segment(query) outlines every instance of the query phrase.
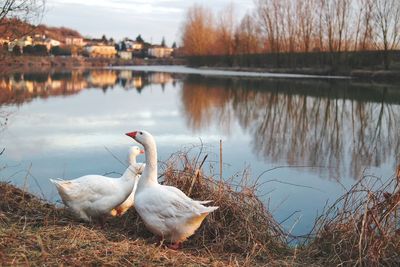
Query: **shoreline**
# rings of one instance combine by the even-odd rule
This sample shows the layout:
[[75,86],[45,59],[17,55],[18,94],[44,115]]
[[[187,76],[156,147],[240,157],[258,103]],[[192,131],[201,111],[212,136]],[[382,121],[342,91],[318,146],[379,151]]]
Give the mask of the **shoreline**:
[[[152,69],[152,66],[185,66],[186,60],[181,58],[161,59],[140,59],[124,60],[117,58],[91,58],[79,56],[80,57],[49,56],[45,57],[31,56],[15,56],[3,55],[0,59],[0,74],[10,74],[20,72],[40,72],[59,71],[77,69],[103,68],[108,67],[111,69],[134,68],[147,68]],[[237,67],[226,67],[186,66],[193,69],[194,74],[202,74],[206,71],[208,75],[216,75],[222,72],[236,72],[240,76],[259,77],[294,78],[309,78],[332,79],[350,79],[365,82],[388,83],[400,83],[400,70],[355,69],[350,71],[345,72],[341,71],[335,72],[322,68],[305,68],[297,69],[275,68],[259,68]]]
[[236,67],[212,67],[202,66],[195,68],[201,69],[235,71],[255,72],[260,73],[285,74],[295,74],[304,75],[319,76],[320,78],[329,77],[344,77],[356,80],[376,82],[383,83],[389,82],[393,82],[400,83],[400,70],[383,70],[355,69],[348,72],[331,72],[326,69],[309,68],[297,69],[292,69],[278,68],[274,69],[268,68],[258,68]]

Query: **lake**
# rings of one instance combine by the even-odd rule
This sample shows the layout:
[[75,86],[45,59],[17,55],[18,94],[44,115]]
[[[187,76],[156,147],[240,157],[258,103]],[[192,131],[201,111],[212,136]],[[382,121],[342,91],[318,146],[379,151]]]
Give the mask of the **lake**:
[[[211,70],[195,73],[183,67],[170,67],[132,68],[127,67],[118,69],[39,73],[18,73],[0,78],[0,151],[5,147],[4,153],[0,156],[1,180],[9,181],[53,202],[60,200],[49,178],[73,178],[87,174],[107,174],[115,176],[124,171],[127,151],[133,140],[123,134],[138,129],[148,130],[156,137],[160,160],[167,160],[171,154],[186,147],[197,146],[203,143],[208,154],[206,168],[218,175],[219,141],[223,141],[223,177],[240,176],[246,168],[254,179],[259,177],[261,184],[258,193],[278,221],[285,221],[284,226],[295,234],[304,234],[311,230],[315,218],[327,203],[331,203],[362,176],[371,175],[385,179],[393,174],[399,159],[400,87],[386,84],[361,83],[348,79],[318,79],[314,77],[289,76],[267,77],[218,73]],[[209,165],[214,163],[215,168],[210,170]],[[284,219],[295,213],[288,221]],[[139,161],[145,160],[141,155]]]

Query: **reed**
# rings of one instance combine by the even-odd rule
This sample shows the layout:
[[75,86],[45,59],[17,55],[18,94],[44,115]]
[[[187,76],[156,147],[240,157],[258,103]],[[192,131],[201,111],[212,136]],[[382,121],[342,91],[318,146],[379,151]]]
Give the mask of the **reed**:
[[400,219],[399,215],[400,205],[400,173],[398,168],[397,174],[386,181],[382,181],[379,177],[365,176],[359,181],[330,207],[326,211],[323,215],[319,217],[316,223],[314,232],[315,236],[310,239],[303,252],[306,257],[332,265],[371,266],[400,266]]
[[199,200],[212,200],[212,206],[219,206],[219,209],[209,214],[195,235],[188,240],[187,245],[195,247],[203,247],[216,252],[238,254],[248,259],[265,260],[275,259],[277,255],[282,256],[288,255],[289,249],[285,239],[286,233],[259,199],[256,194],[257,184],[251,180],[247,172],[243,172],[240,177],[236,176],[222,180],[216,175],[203,175],[201,169],[202,159],[207,156],[201,153],[190,158],[188,151],[179,151],[171,156],[164,166],[163,176],[165,184],[177,187],[194,199]]

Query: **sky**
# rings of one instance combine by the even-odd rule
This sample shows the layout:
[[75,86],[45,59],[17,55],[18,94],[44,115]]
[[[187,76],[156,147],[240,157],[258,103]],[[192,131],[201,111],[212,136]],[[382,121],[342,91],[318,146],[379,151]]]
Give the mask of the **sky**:
[[153,43],[160,43],[164,36],[168,46],[176,41],[179,45],[180,37],[180,30],[186,10],[195,3],[212,8],[213,12],[218,12],[231,3],[235,6],[236,15],[239,19],[249,10],[253,7],[253,0],[207,0],[197,1],[185,0],[181,1],[175,0],[70,0],[47,0],[46,5],[46,12],[41,23],[51,26],[63,26],[77,30],[83,35],[98,38],[105,34],[108,38],[113,37],[116,41],[125,37],[134,38],[140,33],[145,41]]

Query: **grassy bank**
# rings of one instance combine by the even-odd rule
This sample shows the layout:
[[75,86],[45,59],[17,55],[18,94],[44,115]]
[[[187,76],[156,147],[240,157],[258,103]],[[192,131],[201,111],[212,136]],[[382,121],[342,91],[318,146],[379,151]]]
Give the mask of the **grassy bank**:
[[96,68],[109,66],[144,65],[183,65],[185,62],[181,59],[175,59],[171,58],[163,59],[147,59],[135,58],[131,60],[125,60],[118,58],[92,58],[80,56],[79,57],[63,56],[27,56],[23,55],[19,56],[15,56],[8,54],[0,53],[0,72],[3,74],[8,74],[18,72],[45,72],[57,70],[62,71],[78,68]]
[[385,53],[382,51],[346,52],[335,52],[277,53],[252,54],[234,55],[220,55],[186,56],[187,65],[195,67],[202,67],[237,70],[263,72],[305,74],[308,75],[332,75],[349,76],[353,78],[378,82],[400,82],[400,51],[394,50],[388,53],[390,64],[390,69],[385,69],[384,63]]
[[[240,180],[234,179],[223,182],[211,176],[205,176],[200,171],[204,156],[189,158],[186,153],[176,153],[163,165],[163,174],[161,178],[164,183],[177,186],[192,197],[198,199],[213,199],[213,205],[217,205],[221,208],[209,215],[199,230],[185,244],[181,251],[173,251],[155,244],[155,238],[147,231],[133,209],[121,218],[110,218],[103,229],[96,225],[80,222],[73,218],[68,211],[48,203],[7,183],[0,183],[0,257],[2,265],[127,265],[146,265],[237,266],[256,266],[260,265],[281,266],[362,265],[395,265],[400,263],[400,234],[399,225],[400,201],[399,176],[394,176],[388,182],[380,184],[380,180],[366,177],[351,189],[318,219],[312,236],[303,244],[297,247],[289,246],[286,241],[287,234],[275,220],[256,195],[257,184],[247,182],[246,175]],[[366,182],[376,181],[372,185]]]

